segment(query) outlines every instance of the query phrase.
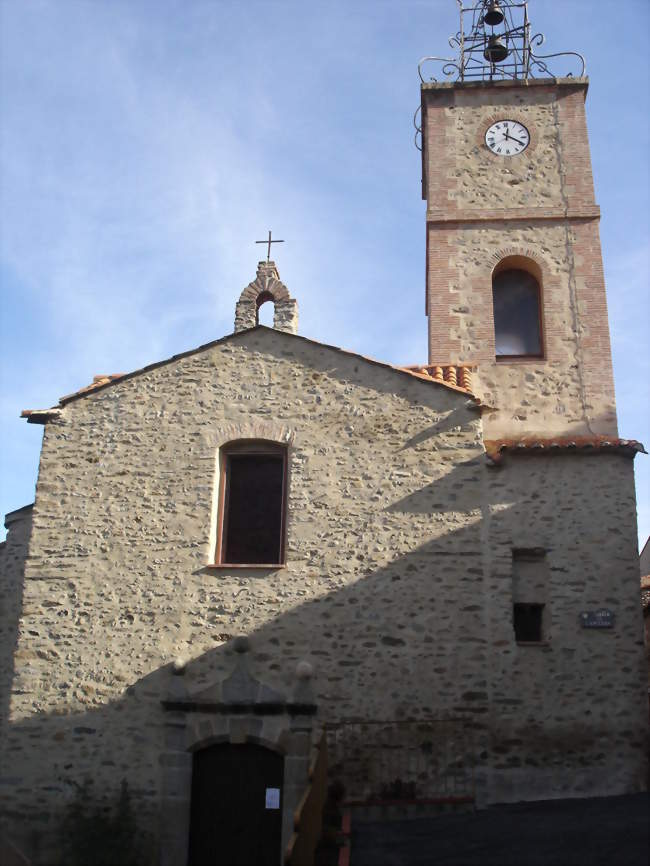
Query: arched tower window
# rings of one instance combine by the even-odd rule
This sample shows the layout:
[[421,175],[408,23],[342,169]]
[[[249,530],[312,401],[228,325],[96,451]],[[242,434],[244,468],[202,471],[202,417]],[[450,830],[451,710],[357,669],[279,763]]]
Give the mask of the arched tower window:
[[500,262],[493,274],[493,302],[495,337],[495,352],[497,359],[504,359],[522,357],[543,357],[540,278],[534,271],[540,270],[533,263],[518,257],[513,257]]
[[253,564],[278,565],[284,563],[287,462],[287,448],[276,443],[263,440],[242,440],[225,445],[220,452],[220,489],[216,562],[222,564]]

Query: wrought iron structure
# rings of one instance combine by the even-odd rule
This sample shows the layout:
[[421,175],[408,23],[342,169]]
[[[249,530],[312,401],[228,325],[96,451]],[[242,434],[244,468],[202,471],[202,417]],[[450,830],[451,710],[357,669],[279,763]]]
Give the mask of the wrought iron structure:
[[[576,52],[569,51],[538,55],[535,50],[545,42],[543,33],[531,34],[527,3],[514,0],[477,0],[471,5],[464,5],[464,0],[457,0],[460,16],[460,30],[448,39],[450,47],[458,52],[458,58],[448,58],[429,56],[422,58],[418,65],[418,72],[422,83],[438,81],[434,75],[425,75],[433,66],[446,78],[461,81],[481,80],[485,81],[555,77],[547,62],[554,58],[565,57],[575,58],[578,77],[584,76],[586,68],[584,56]],[[416,146],[421,149],[419,142],[421,132],[418,107],[414,117],[416,132]],[[565,77],[572,77],[574,73],[568,70]]]
[[[578,52],[567,51],[550,54],[537,54],[535,50],[545,42],[544,36],[540,32],[532,36],[528,16],[527,3],[514,0],[479,0],[472,5],[463,5],[463,0],[457,0],[460,14],[460,30],[448,40],[451,48],[458,50],[459,58],[425,57],[420,62],[418,67],[421,81],[436,81],[434,77],[425,78],[422,67],[431,62],[442,63],[442,74],[446,77],[454,77],[458,80],[526,79],[536,77],[555,77],[546,61],[558,57],[575,57],[580,65],[579,77],[585,75],[585,60]],[[569,71],[566,76],[574,75]]]
[[474,738],[467,721],[459,718],[427,718],[416,720],[394,720],[363,722],[351,720],[325,725],[330,778],[344,779],[346,790],[346,802],[350,805],[367,805],[394,802],[420,803],[425,802],[472,803],[475,798],[474,768],[476,760]]

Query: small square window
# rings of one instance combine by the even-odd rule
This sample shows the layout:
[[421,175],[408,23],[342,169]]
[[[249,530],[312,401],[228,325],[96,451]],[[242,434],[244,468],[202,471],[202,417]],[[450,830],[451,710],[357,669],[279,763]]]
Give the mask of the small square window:
[[513,607],[513,622],[516,640],[518,643],[541,642],[543,638],[542,624],[544,604],[531,603],[515,603]]

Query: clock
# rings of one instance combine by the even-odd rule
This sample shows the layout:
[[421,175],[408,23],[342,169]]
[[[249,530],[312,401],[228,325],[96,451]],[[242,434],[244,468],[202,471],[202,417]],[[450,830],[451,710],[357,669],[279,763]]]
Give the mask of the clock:
[[506,157],[520,154],[527,148],[530,142],[530,134],[528,130],[521,122],[505,119],[494,122],[485,132],[485,141],[488,148],[497,155]]

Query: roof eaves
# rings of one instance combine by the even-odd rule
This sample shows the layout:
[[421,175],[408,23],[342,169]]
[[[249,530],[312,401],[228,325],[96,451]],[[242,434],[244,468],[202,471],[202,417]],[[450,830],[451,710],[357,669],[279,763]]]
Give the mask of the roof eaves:
[[611,453],[617,453],[632,459],[639,453],[647,453],[642,443],[638,441],[604,436],[583,436],[579,437],[553,437],[549,438],[533,437],[524,437],[516,439],[506,439],[484,440],[487,458],[494,464],[501,463],[506,453],[533,456],[552,456],[562,454],[574,453],[583,456]]
[[53,407],[46,409],[30,409],[22,410],[20,417],[22,418],[26,418],[28,423],[44,424],[48,421],[60,416],[61,412],[60,407]]

